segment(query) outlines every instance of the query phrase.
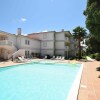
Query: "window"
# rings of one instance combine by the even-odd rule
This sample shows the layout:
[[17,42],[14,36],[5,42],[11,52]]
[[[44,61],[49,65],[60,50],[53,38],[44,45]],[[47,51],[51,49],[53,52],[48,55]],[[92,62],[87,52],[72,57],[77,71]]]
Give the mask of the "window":
[[47,42],[43,42],[43,47],[47,47]]
[[46,39],[47,38],[47,34],[43,34],[43,39]]
[[29,51],[27,51],[28,55],[29,58],[29,53],[30,55]]
[[29,40],[28,42],[28,46],[30,44]]
[[25,51],[25,56],[27,59],[27,51]]
[[25,44],[28,45],[30,45],[30,41],[29,40],[25,40]]
[[28,58],[30,54],[29,51],[25,51],[25,55],[27,59]]

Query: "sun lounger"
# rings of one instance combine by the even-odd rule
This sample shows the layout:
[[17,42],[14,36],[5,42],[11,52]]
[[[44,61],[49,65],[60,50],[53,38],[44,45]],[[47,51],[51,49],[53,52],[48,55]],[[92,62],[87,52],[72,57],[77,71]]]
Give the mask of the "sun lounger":
[[61,60],[62,58],[63,57],[59,56],[58,60]]
[[93,59],[88,56],[86,56],[87,60],[93,62],[95,60]]
[[54,56],[50,59],[54,60],[55,58],[55,56]]
[[58,56],[54,59],[58,60],[59,58],[59,56]]
[[61,60],[64,60],[65,58],[66,57],[62,57]]
[[21,58],[23,57],[18,57],[18,60],[15,61],[20,62],[26,62],[26,59]]
[[24,60],[25,59],[24,56],[20,57]]
[[47,56],[46,56],[42,59],[47,59]]

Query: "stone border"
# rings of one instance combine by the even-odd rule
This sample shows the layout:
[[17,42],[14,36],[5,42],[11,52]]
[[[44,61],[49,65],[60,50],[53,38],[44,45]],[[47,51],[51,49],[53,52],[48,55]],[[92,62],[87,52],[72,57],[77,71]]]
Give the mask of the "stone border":
[[78,93],[81,79],[83,69],[83,65],[82,63],[79,71],[74,81],[69,93],[66,99],[67,100],[77,100]]

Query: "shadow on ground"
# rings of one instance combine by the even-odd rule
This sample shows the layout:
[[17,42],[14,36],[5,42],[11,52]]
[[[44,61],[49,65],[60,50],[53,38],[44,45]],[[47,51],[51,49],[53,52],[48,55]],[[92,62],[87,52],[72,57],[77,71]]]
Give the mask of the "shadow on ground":
[[96,71],[100,71],[100,67],[98,67],[97,66]]
[[[100,67],[98,67],[97,66],[96,71],[100,71]],[[100,78],[100,75],[97,77]]]

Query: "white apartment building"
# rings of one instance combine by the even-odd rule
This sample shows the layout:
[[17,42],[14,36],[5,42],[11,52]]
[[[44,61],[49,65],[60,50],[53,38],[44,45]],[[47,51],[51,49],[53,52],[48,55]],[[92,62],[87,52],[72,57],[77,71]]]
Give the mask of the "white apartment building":
[[35,56],[39,56],[39,55],[43,57],[46,55],[50,55],[51,57],[55,55],[56,56],[67,56],[65,57],[75,56],[77,51],[76,47],[77,45],[77,43],[73,38],[70,32],[68,31],[66,31],[62,30],[61,32],[57,32],[53,31],[45,32],[35,33],[29,34],[26,36],[22,35],[21,32],[21,28],[18,28],[18,30],[17,34],[12,34],[7,32],[1,31],[0,32],[0,58],[3,59],[8,59],[12,57],[13,56],[14,58],[18,56],[21,56],[30,57],[30,55]]
[[34,33],[28,34],[29,37],[34,39],[38,39],[41,40],[40,45],[41,46],[40,49],[41,47],[40,52],[41,56],[49,55],[51,56],[55,56],[53,55],[58,56],[66,56],[68,58],[72,56],[75,56],[77,51],[77,42],[73,39],[72,34],[68,31],[64,31],[62,28],[61,32],[51,31],[46,32]]
[[24,56],[28,57],[30,56],[32,52],[34,52],[38,54],[40,53],[40,40],[34,39],[32,39],[27,36],[21,35],[21,30],[19,27],[18,30],[17,34],[12,34],[7,32],[1,31],[0,32],[0,58],[3,59],[8,59],[12,57],[13,56],[14,58],[18,56]]

